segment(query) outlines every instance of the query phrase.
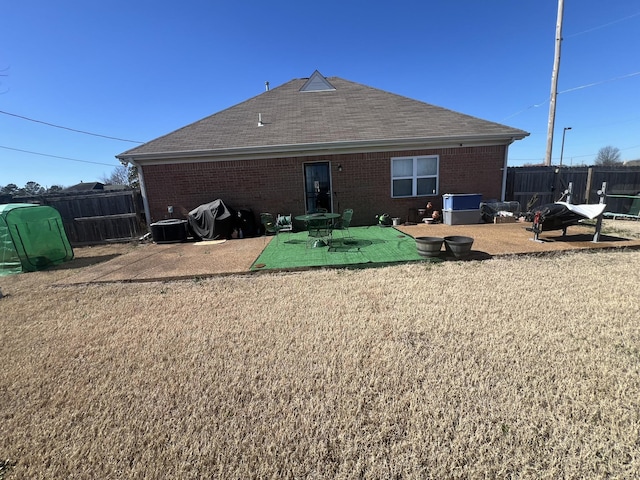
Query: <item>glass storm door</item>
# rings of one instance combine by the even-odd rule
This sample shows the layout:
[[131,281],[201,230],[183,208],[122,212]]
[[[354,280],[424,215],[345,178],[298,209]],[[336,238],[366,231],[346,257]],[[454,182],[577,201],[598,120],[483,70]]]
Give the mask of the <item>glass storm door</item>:
[[314,212],[321,208],[331,212],[332,210],[330,175],[330,165],[327,161],[320,163],[313,163],[305,164],[304,168],[305,194],[306,211],[310,213]]

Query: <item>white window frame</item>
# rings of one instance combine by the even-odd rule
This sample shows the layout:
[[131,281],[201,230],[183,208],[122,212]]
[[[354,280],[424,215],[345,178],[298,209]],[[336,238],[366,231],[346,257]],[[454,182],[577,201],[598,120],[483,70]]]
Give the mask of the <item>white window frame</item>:
[[[421,197],[434,196],[438,195],[439,187],[439,155],[418,155],[420,156],[404,157],[392,157],[390,163],[391,185],[391,198],[402,198]],[[408,160],[410,158],[413,162],[412,176],[398,176],[394,177],[393,170],[394,161],[399,160]],[[418,159],[435,159],[436,163],[436,175],[418,175]],[[418,195],[417,191],[418,179],[423,179],[425,178],[435,178],[436,184],[435,192],[427,194],[422,194]],[[412,182],[412,191],[411,195],[394,195],[394,180],[406,180],[411,178]]]

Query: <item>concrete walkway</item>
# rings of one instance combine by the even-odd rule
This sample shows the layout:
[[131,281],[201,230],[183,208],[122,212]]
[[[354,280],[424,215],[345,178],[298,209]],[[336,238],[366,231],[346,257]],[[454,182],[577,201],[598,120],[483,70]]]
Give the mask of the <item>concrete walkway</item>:
[[[69,263],[76,263],[77,273],[65,279],[62,284],[78,284],[120,281],[126,282],[171,280],[231,274],[249,273],[249,268],[273,237],[260,237],[236,240],[166,244],[145,244],[118,249],[114,246],[95,247],[92,254],[91,249],[76,249],[76,259]],[[519,254],[544,253],[571,250],[612,248],[640,248],[640,238],[626,238],[619,236],[601,235],[599,243],[592,242],[594,229],[577,226],[570,227],[564,238],[561,231],[553,231],[539,235],[542,242],[533,242],[533,233],[526,230],[528,223],[490,224],[450,226],[442,224],[432,225],[421,224],[395,227],[399,230],[414,237],[423,236],[445,237],[451,235],[462,235],[474,238],[472,259],[485,259],[497,256]],[[108,254],[110,247],[114,253]]]

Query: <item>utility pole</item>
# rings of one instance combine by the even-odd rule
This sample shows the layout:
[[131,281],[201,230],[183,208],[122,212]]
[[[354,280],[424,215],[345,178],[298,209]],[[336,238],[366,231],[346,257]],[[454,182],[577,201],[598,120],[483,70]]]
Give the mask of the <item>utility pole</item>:
[[564,0],[558,0],[558,9],[556,30],[555,53],[553,69],[552,74],[550,103],[547,140],[547,145],[545,161],[545,165],[550,166],[553,146],[553,139],[555,120],[557,90],[558,78],[560,66],[562,34],[562,27]]

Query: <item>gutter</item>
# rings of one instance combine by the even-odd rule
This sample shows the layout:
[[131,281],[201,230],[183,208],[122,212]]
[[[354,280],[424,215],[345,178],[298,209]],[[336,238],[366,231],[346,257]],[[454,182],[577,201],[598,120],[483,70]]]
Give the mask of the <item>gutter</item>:
[[514,136],[496,135],[456,137],[438,137],[347,142],[330,142],[306,144],[292,144],[265,146],[257,146],[196,150],[169,151],[138,154],[131,152],[115,156],[120,160],[126,162],[140,162],[147,165],[169,163],[182,159],[188,159],[195,161],[261,159],[285,156],[307,156],[327,154],[341,154],[358,153],[374,151],[389,151],[413,148],[450,148],[484,146],[500,144],[509,144],[516,140],[523,138],[529,134],[523,131],[522,135]]

